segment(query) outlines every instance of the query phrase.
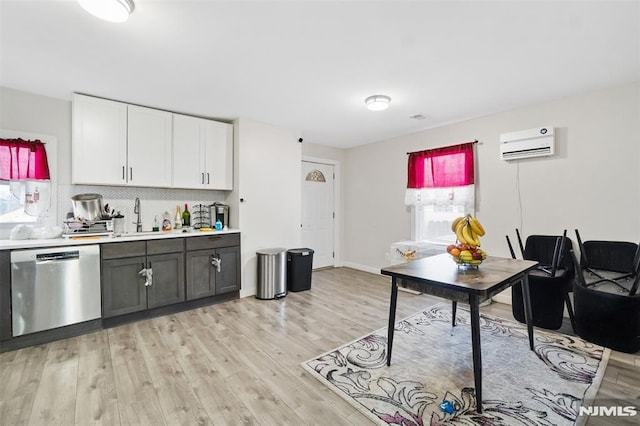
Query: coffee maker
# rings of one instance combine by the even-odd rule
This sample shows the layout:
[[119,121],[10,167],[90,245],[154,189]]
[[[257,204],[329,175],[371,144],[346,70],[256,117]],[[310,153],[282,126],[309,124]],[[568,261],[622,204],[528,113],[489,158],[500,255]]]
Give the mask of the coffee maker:
[[218,221],[222,222],[223,229],[229,228],[229,206],[224,204],[220,202],[216,202],[210,206],[210,211],[211,221],[212,227]]

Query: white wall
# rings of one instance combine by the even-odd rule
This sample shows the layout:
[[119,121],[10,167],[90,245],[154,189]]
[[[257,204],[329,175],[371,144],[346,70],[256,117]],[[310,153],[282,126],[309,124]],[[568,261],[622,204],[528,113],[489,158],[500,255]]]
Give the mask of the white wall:
[[227,200],[230,205],[232,220],[236,217],[241,230],[242,270],[242,284],[241,297],[255,295],[257,287],[257,263],[256,250],[280,247],[287,249],[299,247],[300,241],[301,199],[301,144],[297,141],[301,132],[241,118],[235,124],[235,147],[234,155],[236,182],[235,189]]
[[[477,139],[482,143],[477,146],[477,215],[488,232],[481,242],[489,254],[509,256],[505,235],[515,236],[515,227],[520,227],[524,235],[548,233],[557,234],[566,228],[575,239],[573,229],[578,228],[585,239],[606,239],[639,242],[640,235],[640,82],[497,114],[347,150],[345,154],[344,181],[344,257],[346,265],[374,271],[388,264],[386,254],[392,242],[410,239],[410,209],[403,204],[406,185],[407,152],[460,143]],[[534,128],[539,126],[552,126],[557,128],[556,155],[552,157],[506,162],[499,160],[499,137],[501,133]]]
[[344,149],[321,145],[304,142],[302,144],[302,154],[303,156],[320,158],[342,162],[344,161],[345,155],[345,151]]

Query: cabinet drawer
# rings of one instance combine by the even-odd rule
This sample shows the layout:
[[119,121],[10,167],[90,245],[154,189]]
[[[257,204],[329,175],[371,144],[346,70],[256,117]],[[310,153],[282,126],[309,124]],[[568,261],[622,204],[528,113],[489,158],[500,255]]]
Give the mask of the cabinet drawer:
[[102,244],[101,247],[102,259],[108,259],[123,258],[137,256],[145,256],[146,252],[146,245],[145,241],[137,241],[133,242],[126,242]]
[[150,255],[166,253],[171,253],[180,252],[184,251],[184,238],[175,238],[173,239],[167,239],[161,240],[147,241],[147,254]]
[[212,235],[191,237],[186,239],[186,247],[187,251],[223,247],[235,246],[240,245],[240,234],[234,234]]

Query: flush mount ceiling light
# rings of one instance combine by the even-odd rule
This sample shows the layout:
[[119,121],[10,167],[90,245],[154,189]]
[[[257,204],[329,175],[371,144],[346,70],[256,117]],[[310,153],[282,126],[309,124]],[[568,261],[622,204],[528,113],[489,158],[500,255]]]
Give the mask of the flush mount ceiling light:
[[388,108],[391,101],[391,97],[384,95],[374,95],[366,98],[365,103],[368,109],[372,111],[379,111],[384,110]]
[[135,7],[133,0],[78,0],[80,5],[88,12],[97,17],[106,21],[119,23],[127,20],[129,16],[133,11]]

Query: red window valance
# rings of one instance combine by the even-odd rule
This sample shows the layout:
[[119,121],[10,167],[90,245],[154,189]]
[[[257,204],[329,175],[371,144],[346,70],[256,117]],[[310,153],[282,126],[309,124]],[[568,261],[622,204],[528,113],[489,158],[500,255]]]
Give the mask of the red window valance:
[[50,176],[45,145],[40,140],[28,141],[19,138],[17,139],[0,139],[0,180],[22,180],[26,179],[49,180]]
[[474,163],[473,142],[410,153],[408,161],[408,179],[407,188],[413,189],[430,188],[441,188],[463,186],[474,184]]

